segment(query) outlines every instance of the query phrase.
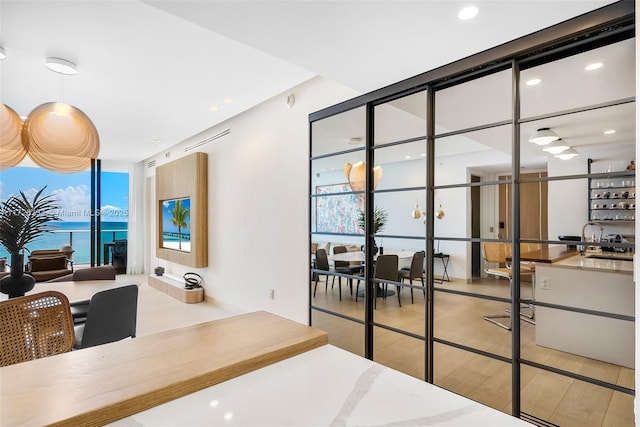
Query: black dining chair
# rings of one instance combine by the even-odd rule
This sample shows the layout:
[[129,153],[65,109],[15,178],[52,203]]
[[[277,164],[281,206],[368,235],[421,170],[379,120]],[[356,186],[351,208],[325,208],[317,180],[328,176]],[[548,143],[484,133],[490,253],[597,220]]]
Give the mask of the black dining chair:
[[[116,269],[111,265],[104,265],[102,266],[78,269],[72,274],[48,281],[49,282],[74,281],[109,280],[116,280]],[[73,316],[74,324],[79,324],[85,322],[90,300],[84,300],[82,301],[75,301],[70,304],[72,316]]]
[[[378,255],[375,261],[374,274],[374,278],[383,281],[398,282],[399,276],[398,269],[399,259],[397,255],[388,254],[390,255]],[[377,297],[380,293],[385,300],[386,298],[388,283],[385,282],[383,285],[376,283],[374,287],[374,309],[377,305]],[[401,306],[400,295],[400,285],[396,284],[399,306]],[[359,280],[356,287],[356,302],[358,297]]]
[[133,284],[98,292],[91,298],[85,323],[74,326],[75,338],[74,349],[80,349],[113,342],[136,336],[138,290],[138,286]]
[[[426,299],[426,290],[424,280],[424,259],[425,255],[423,251],[419,251],[414,253],[410,267],[406,268],[399,269],[399,277],[404,284],[405,279],[409,279],[409,283],[412,284],[413,280],[419,279],[423,287],[423,293]],[[414,303],[413,288],[410,288],[411,294],[411,302]]]
[[[353,265],[348,261],[342,261],[334,260],[334,271],[338,273],[353,275],[362,275],[363,271],[363,264]],[[348,252],[346,246],[335,246],[333,250],[334,255]],[[353,290],[352,285],[353,279],[349,278],[349,283],[351,294]],[[338,276],[339,285],[341,281],[341,276]],[[335,275],[332,280],[332,287],[335,280]]]
[[[327,291],[328,277],[331,270],[329,263],[327,254],[325,249],[320,248],[316,250],[315,257],[315,266],[316,270],[326,271],[327,273],[316,272],[315,277],[315,284],[313,296],[315,297],[319,279],[321,275],[325,275],[325,292]],[[339,284],[340,287],[340,281]]]

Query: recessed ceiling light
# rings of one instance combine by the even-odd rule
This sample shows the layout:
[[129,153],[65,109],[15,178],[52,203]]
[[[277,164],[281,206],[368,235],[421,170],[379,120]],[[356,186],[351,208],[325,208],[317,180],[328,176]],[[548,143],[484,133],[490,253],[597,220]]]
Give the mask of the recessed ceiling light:
[[76,65],[68,61],[63,59],[50,57],[45,60],[45,66],[50,70],[57,73],[68,75],[74,75],[78,73]]
[[426,157],[426,153],[421,153],[422,158],[423,157]]
[[610,130],[605,130],[603,133],[603,134],[608,135],[615,134],[616,132],[617,131],[612,129]]
[[209,107],[209,110],[213,112],[218,112],[219,110],[220,109],[216,106],[213,106]]
[[404,157],[406,158],[404,159],[411,159],[412,157],[408,155]]
[[233,100],[230,98],[225,98],[223,101],[224,103],[229,104],[233,103]]
[[363,142],[361,137],[351,137],[347,139],[347,143],[350,145],[359,145]]
[[586,66],[585,65],[585,70],[590,71],[596,70],[603,67],[603,63],[597,62],[598,63],[593,63]]
[[534,86],[540,84],[542,80],[538,78],[534,78],[527,81],[526,84],[528,86]]
[[463,20],[468,20],[474,17],[479,13],[479,9],[477,7],[473,6],[467,6],[459,11],[457,17],[458,15],[458,19]]
[[7,58],[6,54],[4,50],[4,48],[0,47],[0,60],[3,60]]

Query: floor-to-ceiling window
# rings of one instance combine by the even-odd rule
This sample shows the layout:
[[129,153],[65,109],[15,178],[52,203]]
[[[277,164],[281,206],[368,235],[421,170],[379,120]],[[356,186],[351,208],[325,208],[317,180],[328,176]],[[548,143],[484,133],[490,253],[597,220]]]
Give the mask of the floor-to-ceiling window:
[[[550,30],[542,46],[525,40],[484,55],[483,62],[464,61],[447,67],[311,115],[310,238],[311,247],[310,324],[329,331],[329,342],[503,411],[545,425],[633,425],[634,367],[634,290],[630,257],[635,249],[635,65],[632,15],[626,10],[612,25],[606,13],[591,14],[590,26],[602,19],[599,27],[587,31],[581,21]],[[397,258],[397,276],[378,278],[389,256]],[[411,280],[411,260],[423,253],[422,273]],[[532,137],[536,134],[558,135],[546,144]],[[348,256],[332,250],[343,245],[354,254]],[[380,210],[385,214],[384,227],[377,227]],[[567,34],[575,30],[582,33],[568,42]],[[344,269],[343,260],[349,260],[350,269]],[[354,174],[361,161],[366,167]],[[362,211],[366,221],[358,223]]]
[[[128,224],[128,172],[122,168],[108,166],[107,170],[98,168],[76,173],[59,173],[36,167],[23,165],[0,171],[0,198],[4,200],[13,194],[18,194],[21,190],[28,198],[44,187],[43,195],[53,195],[58,208],[57,213],[61,221],[55,221],[53,232],[44,235],[29,245],[28,251],[40,249],[58,249],[67,244],[74,250],[72,257],[74,265],[99,265],[105,262],[104,247],[110,250],[109,243],[117,240],[126,241]],[[0,258],[9,256],[5,249],[0,246]],[[113,262],[110,255],[108,261]]]

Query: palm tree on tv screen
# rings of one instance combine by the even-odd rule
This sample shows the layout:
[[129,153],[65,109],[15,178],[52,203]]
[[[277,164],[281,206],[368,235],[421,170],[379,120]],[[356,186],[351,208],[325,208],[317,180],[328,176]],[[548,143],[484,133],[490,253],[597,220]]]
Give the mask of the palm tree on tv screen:
[[171,215],[170,222],[177,227],[178,231],[178,241],[179,245],[178,249],[181,250],[182,238],[182,228],[188,228],[188,220],[190,215],[189,208],[183,207],[182,200],[176,200],[173,209],[169,209],[169,214]]

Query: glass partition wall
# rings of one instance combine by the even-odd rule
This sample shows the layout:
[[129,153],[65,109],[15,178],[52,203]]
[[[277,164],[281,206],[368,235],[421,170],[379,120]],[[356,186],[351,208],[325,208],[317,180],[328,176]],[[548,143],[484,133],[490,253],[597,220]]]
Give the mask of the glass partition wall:
[[[310,200],[310,324],[328,331],[330,343],[536,424],[570,426],[633,425],[635,321],[633,266],[631,259],[635,251],[635,42],[631,15],[624,14],[613,27],[604,22],[569,42],[561,41],[569,28],[546,30],[550,39],[543,47],[525,43],[529,49],[502,47],[463,68],[457,63],[311,115]],[[591,25],[603,16],[592,13]]]

